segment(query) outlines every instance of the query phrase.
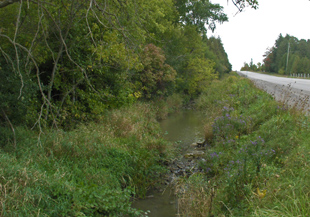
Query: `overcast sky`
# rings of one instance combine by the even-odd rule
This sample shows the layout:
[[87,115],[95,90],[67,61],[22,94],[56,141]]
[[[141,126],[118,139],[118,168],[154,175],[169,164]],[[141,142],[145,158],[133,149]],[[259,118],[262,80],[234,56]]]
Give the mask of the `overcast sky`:
[[212,3],[217,3],[224,6],[224,12],[229,16],[229,21],[222,24],[217,24],[217,28],[213,34],[209,31],[208,35],[220,36],[229,60],[233,67],[233,70],[240,70],[244,62],[250,63],[252,57],[254,63],[262,62],[264,54],[267,48],[273,46],[280,33],[284,36],[287,34],[297,37],[299,39],[310,39],[310,0],[258,0],[259,4],[259,8],[256,10],[248,8],[236,15],[237,9],[230,0],[229,0],[227,4],[227,0],[211,0]]

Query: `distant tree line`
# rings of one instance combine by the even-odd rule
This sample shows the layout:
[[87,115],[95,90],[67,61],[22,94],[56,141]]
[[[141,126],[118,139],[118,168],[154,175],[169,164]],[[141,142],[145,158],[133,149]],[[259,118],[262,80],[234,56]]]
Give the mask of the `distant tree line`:
[[310,40],[300,39],[300,40],[293,36],[287,35],[284,38],[281,33],[272,48],[268,48],[264,56],[263,64],[258,65],[245,63],[241,70],[262,71],[287,75],[294,74],[299,74],[297,73],[305,74],[310,73]]
[[260,71],[264,71],[264,65],[259,62],[256,64],[253,63],[253,59],[252,58],[250,63],[248,63],[244,62],[244,64],[241,68],[240,70],[243,71],[255,71],[253,72]]

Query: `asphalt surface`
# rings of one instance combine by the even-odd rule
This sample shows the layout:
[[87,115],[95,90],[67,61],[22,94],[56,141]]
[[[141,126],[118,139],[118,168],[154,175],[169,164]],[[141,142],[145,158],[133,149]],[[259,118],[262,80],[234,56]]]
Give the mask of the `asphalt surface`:
[[242,76],[246,77],[253,81],[255,85],[259,88],[264,90],[268,93],[272,95],[276,100],[281,102],[291,107],[295,107],[299,109],[307,111],[309,114],[310,104],[310,79],[288,78],[280,77],[251,72],[247,71],[238,71],[237,73]]

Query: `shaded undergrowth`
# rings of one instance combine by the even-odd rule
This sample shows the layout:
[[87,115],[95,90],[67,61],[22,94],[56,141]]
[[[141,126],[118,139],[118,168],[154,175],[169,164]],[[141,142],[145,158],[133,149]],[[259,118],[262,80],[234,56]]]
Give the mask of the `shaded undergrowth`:
[[[206,136],[209,142],[206,153],[199,165],[202,173],[181,181],[179,189],[187,189],[187,191],[178,191],[180,205],[183,216],[308,216],[310,203],[309,192],[310,185],[309,178],[310,153],[309,148],[310,140],[309,136],[310,126],[308,119],[302,112],[293,108],[289,109],[285,104],[275,102],[271,96],[257,89],[250,81],[235,75],[231,75],[222,80],[214,82],[209,88],[197,101],[197,108],[204,112],[209,120],[206,124]],[[197,196],[189,197],[193,194]]]

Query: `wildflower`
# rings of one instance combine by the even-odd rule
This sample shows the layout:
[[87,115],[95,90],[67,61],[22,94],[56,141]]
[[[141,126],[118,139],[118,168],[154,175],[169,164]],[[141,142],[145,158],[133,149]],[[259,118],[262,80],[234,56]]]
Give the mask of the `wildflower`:
[[214,152],[209,155],[213,158],[215,157],[219,157],[217,153],[215,152]]
[[229,107],[228,109],[225,105],[222,110],[223,111],[229,111]]
[[257,145],[257,141],[251,141],[252,145],[255,145],[253,146]]
[[257,188],[257,197],[258,195],[259,199],[263,199],[266,195],[266,189],[262,191],[261,192],[259,188]]

